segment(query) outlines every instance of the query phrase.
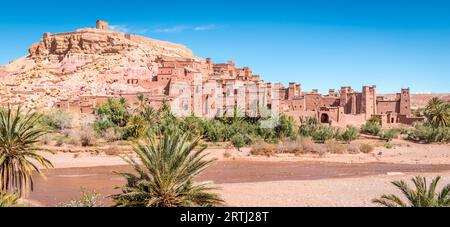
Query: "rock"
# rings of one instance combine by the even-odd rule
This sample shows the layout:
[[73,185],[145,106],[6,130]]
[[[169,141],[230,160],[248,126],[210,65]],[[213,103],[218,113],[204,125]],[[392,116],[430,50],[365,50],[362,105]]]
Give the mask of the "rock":
[[61,99],[68,98],[77,99],[82,95],[103,96],[114,94],[119,94],[123,92],[132,93],[144,92],[149,91],[141,87],[128,84],[127,78],[151,80],[158,71],[158,66],[155,60],[159,57],[173,57],[189,59],[200,61],[201,59],[193,55],[192,51],[181,45],[123,33],[104,30],[86,28],[72,32],[57,34],[45,33],[42,39],[30,47],[28,56],[18,59],[5,66],[0,68],[0,92],[3,97],[11,97],[6,100],[10,103],[19,103],[27,107],[33,105],[39,108],[49,108],[49,103],[55,103],[54,97]]

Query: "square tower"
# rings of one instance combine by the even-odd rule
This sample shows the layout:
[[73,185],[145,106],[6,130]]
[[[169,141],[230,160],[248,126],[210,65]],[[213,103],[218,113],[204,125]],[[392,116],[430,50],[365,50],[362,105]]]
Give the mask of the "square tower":
[[100,20],[97,20],[96,24],[96,28],[102,30],[107,31],[108,29],[108,22]]
[[408,88],[403,88],[405,89],[401,89],[401,93],[399,94],[400,98],[399,103],[400,101],[399,107],[400,105],[400,111],[398,112],[402,115],[410,116],[411,115],[411,111],[410,94],[410,89]]

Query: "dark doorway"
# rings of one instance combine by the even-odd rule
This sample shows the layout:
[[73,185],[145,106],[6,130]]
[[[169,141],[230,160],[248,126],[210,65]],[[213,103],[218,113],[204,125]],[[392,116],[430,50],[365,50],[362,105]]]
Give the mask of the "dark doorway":
[[322,114],[321,117],[320,121],[322,122],[320,123],[327,123],[328,125],[329,121],[329,117],[328,114]]

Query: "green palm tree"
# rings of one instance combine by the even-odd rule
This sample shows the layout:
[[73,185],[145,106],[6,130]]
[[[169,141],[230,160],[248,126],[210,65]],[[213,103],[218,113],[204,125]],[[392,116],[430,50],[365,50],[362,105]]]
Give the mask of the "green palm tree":
[[436,190],[437,185],[441,178],[441,177],[435,178],[427,188],[427,181],[425,177],[416,176],[412,180],[416,188],[416,190],[411,189],[406,182],[402,181],[395,181],[391,183],[402,191],[403,195],[407,198],[407,202],[401,200],[398,196],[394,195],[383,195],[379,199],[375,199],[371,202],[384,206],[389,207],[450,207],[450,184],[446,185],[438,194]]
[[20,197],[14,194],[9,194],[0,191],[0,207],[10,207],[19,206],[19,205],[18,201]]
[[436,98],[431,99],[428,103],[425,110],[425,115],[433,127],[437,128],[438,127],[446,127],[450,126],[450,105],[445,103],[441,100],[439,98],[435,97]]
[[426,106],[426,110],[431,110],[435,109],[439,106],[445,103],[440,99],[438,97],[434,97],[430,100],[429,100]]
[[215,160],[205,160],[204,148],[198,150],[194,150],[199,143],[199,138],[195,139],[191,142],[187,141],[188,136],[186,133],[182,134],[174,128],[164,130],[158,141],[155,136],[148,136],[146,142],[135,144],[134,150],[143,165],[131,158],[124,159],[139,175],[135,175],[130,173],[118,173],[127,180],[127,184],[121,188],[123,193],[111,196],[118,207],[124,207],[137,206],[150,207],[177,207],[210,206],[220,205],[224,203],[217,194],[209,191],[217,189],[209,183],[193,183],[194,178],[208,167]]
[[136,107],[135,110],[138,114],[144,114],[146,110],[148,107],[148,98],[146,98],[144,94],[141,93],[137,95],[137,102],[135,104]]
[[140,138],[145,135],[146,129],[146,124],[147,124],[144,118],[140,115],[133,115],[129,120],[126,126],[128,136],[134,138]]
[[35,146],[41,136],[47,132],[39,127],[38,121],[41,116],[34,113],[27,113],[22,116],[20,106],[15,112],[10,108],[0,111],[0,191],[13,193],[21,196],[25,194],[30,190],[33,190],[32,170],[42,173],[36,164],[36,162],[40,164],[45,168],[53,167],[50,161],[37,153],[37,151],[46,151]]

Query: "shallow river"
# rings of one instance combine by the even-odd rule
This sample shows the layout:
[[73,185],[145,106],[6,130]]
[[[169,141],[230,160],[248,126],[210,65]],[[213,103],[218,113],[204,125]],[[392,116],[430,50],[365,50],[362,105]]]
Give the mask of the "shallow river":
[[[301,180],[308,180],[332,178],[365,176],[383,174],[390,172],[437,172],[450,170],[450,165],[416,165],[377,163],[361,164],[327,163],[295,162],[260,162],[238,161],[219,161],[204,172],[197,180],[202,181],[213,181],[218,184],[225,183],[259,182],[268,181]],[[61,202],[66,201],[79,196],[81,187],[96,191],[105,196],[115,193],[119,191],[114,187],[123,185],[124,181],[121,177],[113,173],[113,171],[126,172],[132,171],[130,167],[126,166],[108,166],[106,167],[74,168],[62,169],[54,169],[45,171],[46,179],[36,176],[35,179],[35,190],[30,195],[30,199],[43,205],[52,206]],[[109,199],[103,198],[103,202],[110,204]]]

